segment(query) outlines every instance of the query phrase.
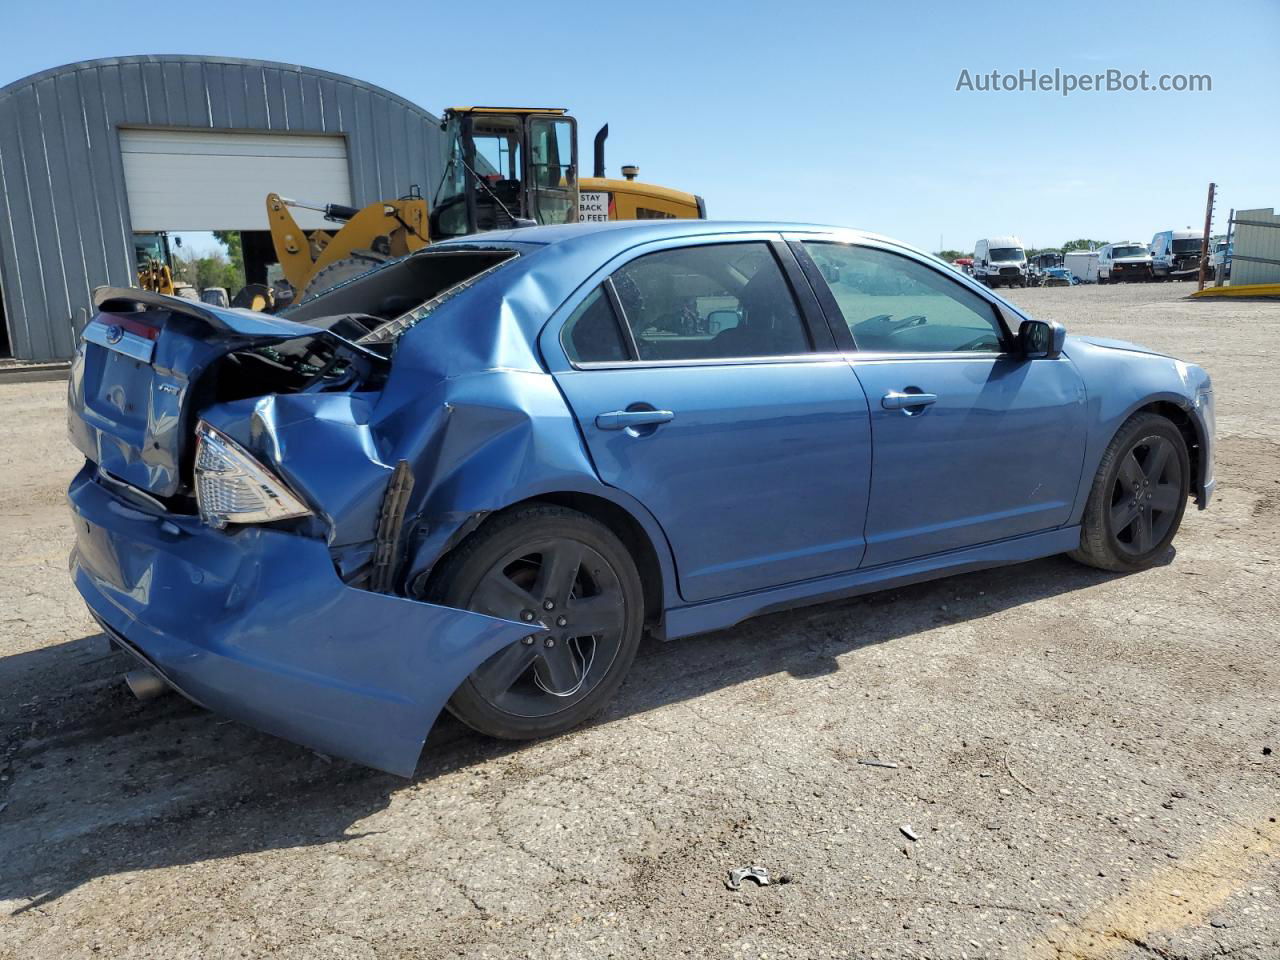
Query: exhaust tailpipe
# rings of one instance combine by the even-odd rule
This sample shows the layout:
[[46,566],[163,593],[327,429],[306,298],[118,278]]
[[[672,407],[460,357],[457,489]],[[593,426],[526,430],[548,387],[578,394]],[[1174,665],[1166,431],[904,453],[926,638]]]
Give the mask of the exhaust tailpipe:
[[140,701],[147,701],[172,691],[170,685],[160,676],[151,670],[144,668],[140,668],[127,672],[123,678],[131,693]]

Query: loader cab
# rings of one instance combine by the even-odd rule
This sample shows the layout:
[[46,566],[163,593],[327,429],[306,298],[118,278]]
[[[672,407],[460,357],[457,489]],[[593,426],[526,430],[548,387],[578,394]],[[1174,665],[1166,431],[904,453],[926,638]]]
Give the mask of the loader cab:
[[[141,288],[166,294],[173,295],[176,291],[173,275],[174,264],[168,234],[164,232],[148,232],[146,233],[134,233],[132,238],[136,267],[136,285]],[[176,243],[181,238],[174,238]]]
[[576,121],[562,109],[457,107],[446,110],[443,124],[446,148],[444,173],[432,199],[429,232],[433,240],[533,224],[543,225],[576,222],[579,203],[576,146]]
[[164,232],[133,233],[133,243],[136,263],[139,270],[144,269],[151,261],[155,261],[162,265],[173,266],[172,254],[168,234]]

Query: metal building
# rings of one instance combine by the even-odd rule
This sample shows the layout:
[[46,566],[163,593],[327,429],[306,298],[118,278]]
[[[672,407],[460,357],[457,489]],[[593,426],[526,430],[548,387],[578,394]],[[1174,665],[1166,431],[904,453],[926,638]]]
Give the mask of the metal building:
[[[165,55],[99,59],[51,69],[0,88],[0,291],[9,349],[16,358],[34,360],[68,358],[91,311],[91,292],[96,286],[136,284],[133,234],[148,231],[266,230],[265,193],[360,206],[436,182],[441,167],[439,119],[407,100],[360,80],[296,65],[226,58]],[[304,228],[320,225],[299,216]]]
[[1260,208],[1248,210],[1235,210],[1232,222],[1234,229],[1231,259],[1231,282],[1233,286],[1280,283],[1280,216],[1276,215],[1274,208]]

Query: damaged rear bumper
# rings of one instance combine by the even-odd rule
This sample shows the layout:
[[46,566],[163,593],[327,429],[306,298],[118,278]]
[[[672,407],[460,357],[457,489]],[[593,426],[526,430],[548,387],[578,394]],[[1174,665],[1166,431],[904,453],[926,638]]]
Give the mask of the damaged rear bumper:
[[406,777],[412,775],[429,729],[455,689],[485,658],[531,632],[529,626],[465,611],[352,588],[339,580],[324,542],[265,527],[246,527],[232,533],[215,532],[194,518],[148,513],[121,499],[95,480],[92,467],[86,467],[72,483],[68,493],[78,537],[70,559],[72,578],[96,619],[122,644],[153,667],[184,695],[216,712],[309,747]]

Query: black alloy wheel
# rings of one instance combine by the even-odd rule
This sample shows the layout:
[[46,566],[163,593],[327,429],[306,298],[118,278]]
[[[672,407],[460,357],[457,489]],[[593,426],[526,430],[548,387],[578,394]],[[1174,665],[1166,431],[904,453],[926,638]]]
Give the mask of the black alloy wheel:
[[1136,441],[1121,460],[1114,482],[1111,497],[1109,523],[1111,535],[1117,548],[1127,555],[1138,557],[1146,555],[1162,540],[1177,521],[1186,498],[1186,485],[1181,464],[1174,451],[1174,444],[1164,436],[1153,434]]
[[1111,571],[1130,572],[1148,568],[1164,558],[1183,518],[1190,490],[1191,468],[1186,441],[1178,428],[1169,419],[1154,413],[1139,413],[1129,419],[1117,433],[1103,455],[1092,485],[1082,521],[1081,544],[1071,555],[1083,563]]
[[607,703],[633,661],[643,625],[643,599],[639,576],[625,547],[607,527],[582,513],[550,505],[536,505],[490,519],[444,561],[433,580],[436,601],[531,626],[529,635],[494,654],[476,669],[453,695],[449,709],[475,730],[503,739],[527,739],[562,732],[593,716]]

